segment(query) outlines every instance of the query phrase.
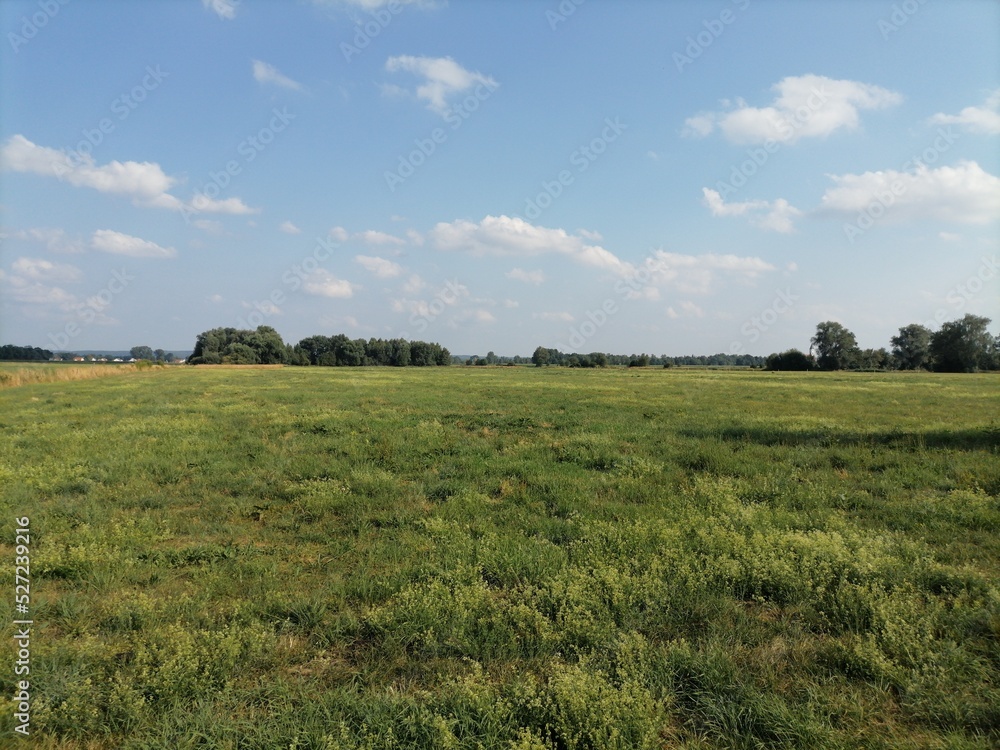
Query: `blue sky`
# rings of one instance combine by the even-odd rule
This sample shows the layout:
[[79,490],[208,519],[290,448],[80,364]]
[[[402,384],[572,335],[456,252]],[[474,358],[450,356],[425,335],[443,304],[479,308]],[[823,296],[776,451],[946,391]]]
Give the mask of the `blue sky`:
[[456,353],[528,354],[539,345],[575,351],[762,354],[808,344],[817,322],[834,319],[856,332],[861,347],[883,347],[900,326],[914,322],[935,326],[970,312],[998,319],[1000,188],[1000,6],[993,2],[786,2],[759,0],[704,2],[458,2],[153,0],[142,2],[1,2],[0,79],[0,342],[57,349],[192,348],[197,333],[216,326],[273,325],[290,343],[315,333],[436,340]]

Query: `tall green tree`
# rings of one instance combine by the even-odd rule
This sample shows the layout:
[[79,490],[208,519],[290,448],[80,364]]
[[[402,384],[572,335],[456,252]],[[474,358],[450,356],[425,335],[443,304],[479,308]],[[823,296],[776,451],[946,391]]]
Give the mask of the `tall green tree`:
[[967,314],[961,319],[944,323],[938,331],[932,334],[930,342],[930,353],[933,369],[938,372],[972,372],[982,369],[990,369],[994,363],[996,342],[986,328],[991,322],[989,318]]
[[932,334],[931,330],[921,324],[910,324],[899,329],[899,333],[889,339],[892,346],[892,362],[897,369],[908,370],[925,369],[930,363],[930,343]]
[[147,346],[136,346],[131,348],[130,353],[132,358],[144,360],[153,360],[155,355],[151,347]]
[[816,358],[820,369],[829,370],[838,370],[845,369],[854,365],[859,352],[855,335],[839,323],[834,321],[827,321],[818,324],[816,333],[811,340],[812,347],[816,353]]

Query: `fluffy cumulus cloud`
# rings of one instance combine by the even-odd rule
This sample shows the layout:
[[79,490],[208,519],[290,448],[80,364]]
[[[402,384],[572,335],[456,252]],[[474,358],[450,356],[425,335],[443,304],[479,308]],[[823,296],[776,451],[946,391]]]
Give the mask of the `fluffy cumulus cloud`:
[[9,235],[0,234],[0,239],[12,238],[44,245],[48,251],[62,253],[78,253],[84,251],[84,244],[80,239],[70,237],[63,229],[53,228],[32,228],[25,230],[18,230]]
[[599,245],[591,244],[584,236],[570,234],[562,229],[554,229],[532,225],[519,217],[497,216],[488,216],[478,223],[462,220],[438,223],[428,234],[429,241],[440,250],[466,252],[475,256],[536,256],[553,253],[566,256],[579,263],[609,271],[622,276],[628,275],[633,269],[630,265]]
[[900,220],[926,218],[965,224],[983,224],[1000,219],[1000,178],[985,171],[975,161],[962,161],[953,166],[944,166],[932,169],[923,164],[915,171],[903,172],[891,170],[829,176],[836,185],[826,190],[822,200],[823,209],[852,215],[869,213]]
[[64,151],[37,145],[19,134],[10,137],[0,151],[0,160],[4,169],[17,172],[32,173],[44,176],[55,177],[77,187],[87,187],[103,192],[129,195],[138,200],[152,200],[164,194],[176,181],[164,173],[158,164],[148,162],[114,161],[98,166],[89,154],[70,154]]
[[326,269],[318,269],[306,278],[303,288],[309,294],[331,298],[347,299],[352,298],[356,287],[348,281],[337,278]]
[[355,233],[354,237],[365,244],[375,246],[382,246],[391,245],[398,246],[406,244],[404,240],[398,237],[382,232],[375,230],[367,230],[356,234]]
[[880,109],[901,103],[901,94],[875,85],[848,80],[839,80],[817,75],[787,76],[774,85],[775,98],[768,106],[756,107],[739,98],[736,102],[723,102],[723,111],[700,113],[686,120],[684,134],[695,137],[705,137],[718,128],[729,141],[740,144],[763,143],[769,140],[776,142],[794,142],[803,138],[825,137],[841,129],[854,130],[860,126],[860,110]]
[[16,274],[33,281],[60,283],[77,282],[83,277],[79,268],[71,265],[52,262],[45,259],[22,257],[14,261],[11,266],[12,271]]
[[111,301],[106,292],[87,299],[82,299],[59,285],[67,283],[77,283],[83,280],[83,273],[72,265],[51,262],[43,259],[22,257],[12,262],[9,273],[0,270],[0,292],[6,300],[22,305],[21,313],[30,318],[66,321],[75,319],[84,314],[83,322],[105,325],[115,323],[115,319],[107,315],[106,311]]
[[657,250],[638,269],[631,280],[636,288],[641,288],[635,281],[645,281],[647,286],[670,287],[684,293],[709,293],[723,279],[731,279],[746,282],[754,280],[767,273],[775,271],[776,267],[758,257],[729,254],[714,254],[690,255]]
[[971,106],[963,108],[957,115],[938,113],[931,118],[932,124],[952,124],[960,126],[973,133],[992,135],[1000,135],[1000,88],[990,93],[982,106]]
[[[418,56],[402,55],[388,58],[385,67],[388,72],[409,72],[423,79],[414,92],[417,98],[426,102],[429,109],[441,115],[447,114],[449,106],[449,99],[453,96],[461,94],[477,86],[484,85],[491,89],[498,85],[494,79],[478,72],[469,71],[449,57],[437,58]],[[388,87],[392,91],[400,91],[399,87]]]
[[375,256],[357,255],[354,260],[368,271],[377,277],[382,279],[396,277],[402,274],[404,270],[402,266],[390,260]]
[[172,258],[176,256],[176,250],[171,247],[163,247],[153,242],[111,230],[104,229],[95,231],[91,240],[91,247],[96,250],[113,254],[142,258]]
[[279,230],[285,233],[294,235],[301,233],[301,229],[294,224],[290,221],[285,221],[279,225]]
[[198,193],[187,203],[167,192],[177,181],[163,172],[160,165],[152,162],[114,161],[99,166],[89,154],[72,153],[38,145],[18,134],[9,138],[0,149],[0,168],[10,171],[54,177],[74,187],[87,187],[101,192],[129,196],[136,206],[158,208],[193,213],[201,212],[239,214],[255,213],[260,210],[248,207],[238,198],[217,200]]
[[252,69],[254,78],[258,83],[274,85],[292,90],[298,91],[302,89],[302,85],[298,82],[280,73],[274,65],[258,60],[252,60]]
[[790,205],[786,199],[778,199],[774,201],[757,200],[729,203],[725,202],[718,191],[703,187],[704,202],[714,216],[726,217],[737,216],[746,216],[752,224],[762,229],[784,233],[788,233],[794,230],[793,220],[802,214],[800,210]]

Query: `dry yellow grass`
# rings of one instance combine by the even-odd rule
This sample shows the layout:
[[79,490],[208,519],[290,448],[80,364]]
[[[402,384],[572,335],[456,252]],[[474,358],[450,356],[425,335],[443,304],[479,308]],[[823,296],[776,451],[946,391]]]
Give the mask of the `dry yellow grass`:
[[9,388],[38,383],[70,381],[133,373],[150,367],[138,367],[134,364],[112,365],[96,364],[77,366],[55,364],[50,366],[28,367],[10,370],[0,370],[0,388]]

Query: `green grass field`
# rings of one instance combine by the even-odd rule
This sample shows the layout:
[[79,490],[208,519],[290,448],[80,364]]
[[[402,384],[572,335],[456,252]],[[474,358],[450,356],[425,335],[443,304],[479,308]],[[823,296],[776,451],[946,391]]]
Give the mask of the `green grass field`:
[[0,645],[0,746],[43,748],[517,748],[988,748],[1000,745],[1000,384],[996,375],[860,374],[504,368],[220,369],[178,367],[89,380],[32,384],[0,390],[0,467],[5,624],[14,620],[14,518],[31,517],[31,738],[12,740],[15,647],[7,624]]

